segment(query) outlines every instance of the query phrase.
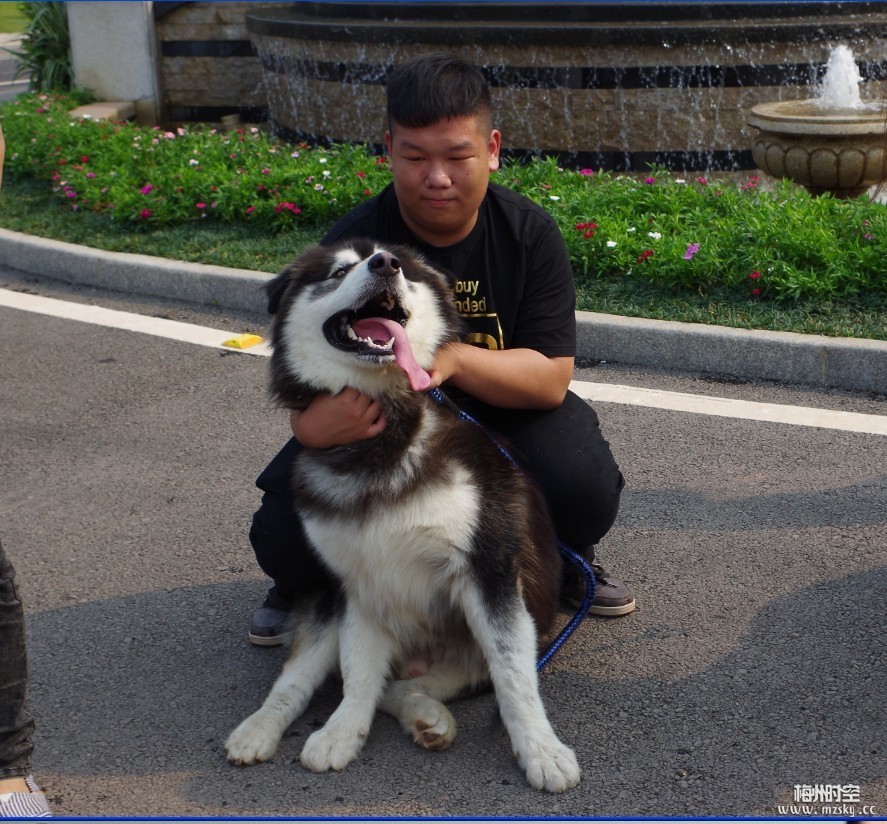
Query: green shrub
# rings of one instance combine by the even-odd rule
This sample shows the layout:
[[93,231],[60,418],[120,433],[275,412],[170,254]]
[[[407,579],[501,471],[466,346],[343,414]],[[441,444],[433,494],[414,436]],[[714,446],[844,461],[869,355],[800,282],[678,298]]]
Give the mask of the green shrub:
[[[532,198],[555,217],[566,240],[580,291],[598,282],[648,284],[665,293],[721,296],[753,301],[842,301],[865,307],[882,307],[887,299],[887,210],[866,198],[840,201],[829,196],[815,198],[787,181],[765,188],[755,175],[740,179],[679,178],[659,168],[639,177],[560,168],[552,159],[523,164],[507,163],[494,179]],[[30,94],[0,108],[7,144],[7,172],[49,181],[62,209],[101,213],[134,230],[212,222],[274,232],[292,227],[323,227],[383,188],[390,179],[386,162],[362,146],[337,146],[327,149],[288,145],[255,128],[227,133],[204,127],[168,131],[118,123],[71,120],[66,112],[81,100],[75,95]]]
[[67,15],[66,2],[26,2],[18,4],[17,8],[27,20],[20,52],[10,52],[20,60],[16,70],[16,77],[24,75],[30,77],[30,89],[40,91],[66,91],[72,88],[74,82]]

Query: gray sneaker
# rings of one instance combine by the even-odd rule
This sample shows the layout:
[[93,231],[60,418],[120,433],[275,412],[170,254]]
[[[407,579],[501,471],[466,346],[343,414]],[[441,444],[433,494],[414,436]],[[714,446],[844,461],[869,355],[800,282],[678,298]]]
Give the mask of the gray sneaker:
[[265,604],[253,613],[249,631],[249,639],[252,644],[260,646],[277,646],[288,644],[292,641],[294,620],[291,610],[269,606]]
[[[607,617],[619,617],[633,612],[636,607],[636,601],[625,583],[599,565],[593,563],[592,567],[595,574],[596,584],[595,595],[587,614]],[[571,570],[562,583],[561,599],[576,609],[581,606],[585,593],[585,581],[580,572]]]

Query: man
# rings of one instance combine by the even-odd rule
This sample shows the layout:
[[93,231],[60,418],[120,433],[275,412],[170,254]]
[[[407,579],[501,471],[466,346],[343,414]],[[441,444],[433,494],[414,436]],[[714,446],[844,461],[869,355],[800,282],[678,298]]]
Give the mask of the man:
[[[347,214],[324,236],[324,245],[355,237],[413,246],[451,276],[456,304],[470,331],[465,341],[442,349],[430,373],[434,387],[443,384],[451,397],[490,430],[504,435],[545,493],[560,540],[592,560],[594,547],[614,523],[624,482],[591,407],[568,391],[575,355],[575,297],[571,269],[564,241],[553,218],[527,199],[490,182],[490,174],[498,169],[501,135],[492,125],[489,86],[478,68],[443,54],[414,59],[393,72],[388,87],[388,131],[385,138],[393,181],[383,192]],[[327,584],[327,573],[312,555],[293,509],[289,484],[292,459],[303,446],[322,449],[345,445],[378,435],[387,424],[378,402],[349,388],[335,396],[319,396],[303,411],[290,413],[294,436],[256,481],[265,494],[249,534],[260,566],[276,582],[263,606],[254,613],[249,639],[257,645],[275,645],[287,641],[291,628],[290,607],[302,594]],[[598,588],[590,613],[613,616],[631,613],[636,603],[624,583],[597,566]],[[578,582],[574,579],[565,582],[566,597]]]

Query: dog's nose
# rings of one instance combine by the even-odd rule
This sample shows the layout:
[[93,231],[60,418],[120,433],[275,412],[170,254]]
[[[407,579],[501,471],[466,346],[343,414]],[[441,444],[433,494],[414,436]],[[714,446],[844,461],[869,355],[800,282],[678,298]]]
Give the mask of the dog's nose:
[[386,277],[390,277],[396,274],[400,269],[400,264],[398,259],[393,255],[386,251],[379,251],[370,258],[367,264],[369,269],[376,274]]

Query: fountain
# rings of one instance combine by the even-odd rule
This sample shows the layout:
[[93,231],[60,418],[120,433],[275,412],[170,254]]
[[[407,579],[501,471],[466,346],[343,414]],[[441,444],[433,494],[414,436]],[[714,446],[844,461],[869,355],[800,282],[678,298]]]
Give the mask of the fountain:
[[858,197],[887,177],[887,101],[863,102],[860,90],[861,77],[851,50],[842,44],[831,51],[818,98],[766,103],[754,106],[747,118],[747,123],[759,130],[752,152],[756,165],[771,177],[792,179],[816,195],[828,192],[839,198]]
[[629,2],[541,0],[308,0],[249,9],[245,26],[262,66],[262,79],[272,127],[287,138],[315,142],[378,142],[384,130],[384,86],[392,67],[417,54],[445,50],[482,66],[491,81],[496,117],[508,149],[516,156],[547,154],[573,165],[622,171],[645,171],[650,163],[676,170],[753,169],[752,132],[742,114],[761,101],[810,96],[831,42],[850,42],[859,58],[864,78],[887,98],[887,67],[882,46],[887,38],[887,4],[880,2]]

